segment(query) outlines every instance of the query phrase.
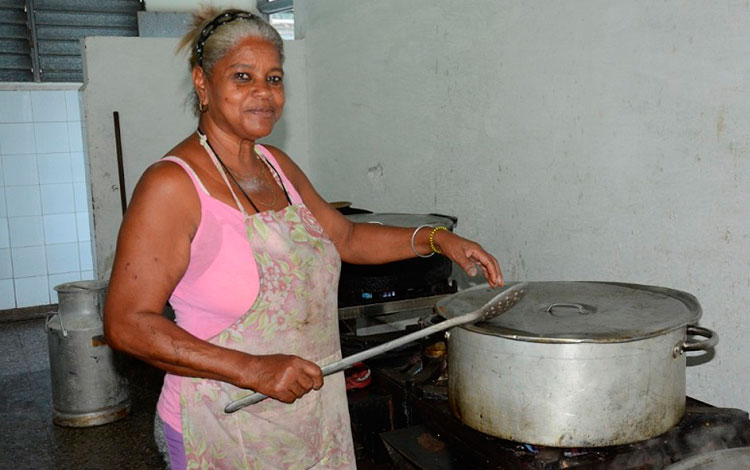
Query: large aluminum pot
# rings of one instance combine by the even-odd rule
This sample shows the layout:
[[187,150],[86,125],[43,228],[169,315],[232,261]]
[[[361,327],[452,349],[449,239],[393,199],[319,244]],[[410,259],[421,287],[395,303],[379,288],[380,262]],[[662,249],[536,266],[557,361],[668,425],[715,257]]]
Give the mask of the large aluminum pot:
[[750,470],[750,447],[737,448],[717,450],[700,454],[680,461],[665,468],[665,470]]
[[[449,335],[449,401],[454,414],[467,425],[482,432],[509,440],[553,447],[597,447],[632,443],[661,434],[677,423],[685,412],[685,351],[711,349],[719,339],[713,331],[695,326],[702,312],[697,300],[687,293],[664,288],[629,284],[589,282],[532,282],[524,299],[508,312],[488,322],[454,328]],[[436,303],[437,313],[448,318],[475,310],[499,292],[483,285],[460,292]],[[688,335],[705,336],[705,341],[686,339]]]

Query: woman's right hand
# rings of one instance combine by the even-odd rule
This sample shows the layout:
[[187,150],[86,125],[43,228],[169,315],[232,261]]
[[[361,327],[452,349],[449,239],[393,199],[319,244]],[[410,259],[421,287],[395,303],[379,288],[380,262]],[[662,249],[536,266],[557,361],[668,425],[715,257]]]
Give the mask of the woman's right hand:
[[291,403],[312,390],[319,390],[323,384],[323,376],[320,367],[314,363],[293,355],[274,354],[274,355],[253,356],[252,361],[246,368],[246,378],[241,381],[247,384],[247,388],[286,403]]

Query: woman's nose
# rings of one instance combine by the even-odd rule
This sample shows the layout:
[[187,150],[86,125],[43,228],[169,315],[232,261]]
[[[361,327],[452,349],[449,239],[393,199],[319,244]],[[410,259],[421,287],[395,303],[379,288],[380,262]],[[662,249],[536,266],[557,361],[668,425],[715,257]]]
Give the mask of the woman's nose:
[[263,80],[264,81],[259,81],[255,83],[254,94],[261,97],[270,96],[272,92],[270,85],[267,81]]

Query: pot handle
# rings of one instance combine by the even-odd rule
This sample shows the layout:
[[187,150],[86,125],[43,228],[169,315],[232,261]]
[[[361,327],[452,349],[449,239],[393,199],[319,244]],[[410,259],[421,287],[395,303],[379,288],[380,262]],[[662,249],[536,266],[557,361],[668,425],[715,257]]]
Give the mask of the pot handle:
[[692,351],[704,351],[712,348],[716,346],[719,340],[718,335],[716,332],[710,329],[693,325],[689,325],[687,328],[687,334],[690,335],[701,336],[708,339],[702,341],[694,340],[686,340],[676,345],[673,353],[674,357],[681,355],[685,352]]

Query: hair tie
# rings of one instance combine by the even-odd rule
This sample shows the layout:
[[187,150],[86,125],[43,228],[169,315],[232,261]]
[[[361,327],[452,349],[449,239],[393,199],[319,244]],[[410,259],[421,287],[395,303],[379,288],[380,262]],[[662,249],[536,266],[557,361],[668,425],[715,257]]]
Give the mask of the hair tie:
[[253,20],[260,19],[257,15],[244,11],[235,11],[231,12],[226,12],[219,15],[215,18],[203,28],[195,45],[196,63],[198,65],[203,66],[203,50],[205,43],[215,31],[219,27],[225,24],[229,23],[238,19]]

